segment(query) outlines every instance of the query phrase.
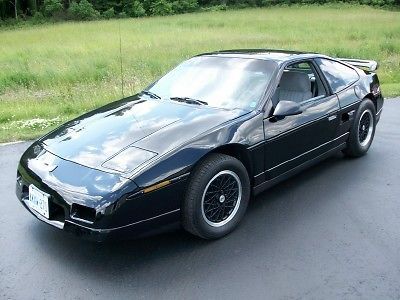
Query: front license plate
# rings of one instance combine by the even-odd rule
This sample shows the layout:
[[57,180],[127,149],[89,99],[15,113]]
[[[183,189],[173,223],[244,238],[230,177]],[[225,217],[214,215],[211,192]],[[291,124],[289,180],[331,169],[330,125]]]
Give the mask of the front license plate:
[[47,218],[49,218],[49,205],[48,201],[49,195],[43,192],[31,184],[29,187],[29,195],[28,204],[32,209],[36,211],[43,216]]

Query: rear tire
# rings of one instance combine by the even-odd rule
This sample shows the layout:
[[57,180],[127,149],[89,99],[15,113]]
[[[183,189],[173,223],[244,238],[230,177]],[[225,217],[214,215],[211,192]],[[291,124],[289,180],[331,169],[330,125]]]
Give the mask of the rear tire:
[[347,156],[352,157],[358,157],[362,156],[366,154],[373,140],[375,132],[376,124],[376,112],[375,107],[372,101],[368,99],[364,99],[361,103],[356,113],[352,126],[350,130],[350,134],[347,146],[343,151]]
[[240,161],[233,157],[223,154],[215,153],[208,156],[192,172],[190,180],[183,205],[182,217],[185,230],[204,239],[217,239],[229,233],[237,226],[244,215],[247,208],[250,196],[250,183],[246,168]]

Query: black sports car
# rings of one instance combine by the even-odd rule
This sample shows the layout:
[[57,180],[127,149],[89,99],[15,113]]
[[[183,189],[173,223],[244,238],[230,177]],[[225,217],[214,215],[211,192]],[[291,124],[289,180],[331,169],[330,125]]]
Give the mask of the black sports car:
[[184,62],[138,94],[112,103],[83,115],[59,127],[33,143],[23,155],[18,166],[16,192],[23,206],[40,220],[64,230],[99,241],[116,236],[134,237],[181,225],[186,230],[204,239],[218,238],[232,231],[244,216],[250,197],[303,169],[341,150],[348,156],[358,157],[366,153],[371,145],[383,105],[383,98],[375,71],[378,63],[372,61],[345,59],[335,59],[319,54],[271,50],[234,50],[201,54]]

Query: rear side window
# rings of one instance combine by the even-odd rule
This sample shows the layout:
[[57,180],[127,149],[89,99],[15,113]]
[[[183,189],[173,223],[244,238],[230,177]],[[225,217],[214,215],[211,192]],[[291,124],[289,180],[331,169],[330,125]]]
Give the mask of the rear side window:
[[321,59],[319,58],[314,60],[316,61],[326,78],[334,93],[339,92],[359,79],[358,73],[353,69],[343,64],[327,59]]

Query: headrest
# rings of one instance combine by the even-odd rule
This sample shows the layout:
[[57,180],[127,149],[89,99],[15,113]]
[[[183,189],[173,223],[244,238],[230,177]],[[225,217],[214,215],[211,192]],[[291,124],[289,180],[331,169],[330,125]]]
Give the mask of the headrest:
[[285,90],[301,92],[310,92],[311,90],[311,82],[307,74],[305,73],[294,71],[287,71],[282,74],[281,80],[279,85],[282,90]]

